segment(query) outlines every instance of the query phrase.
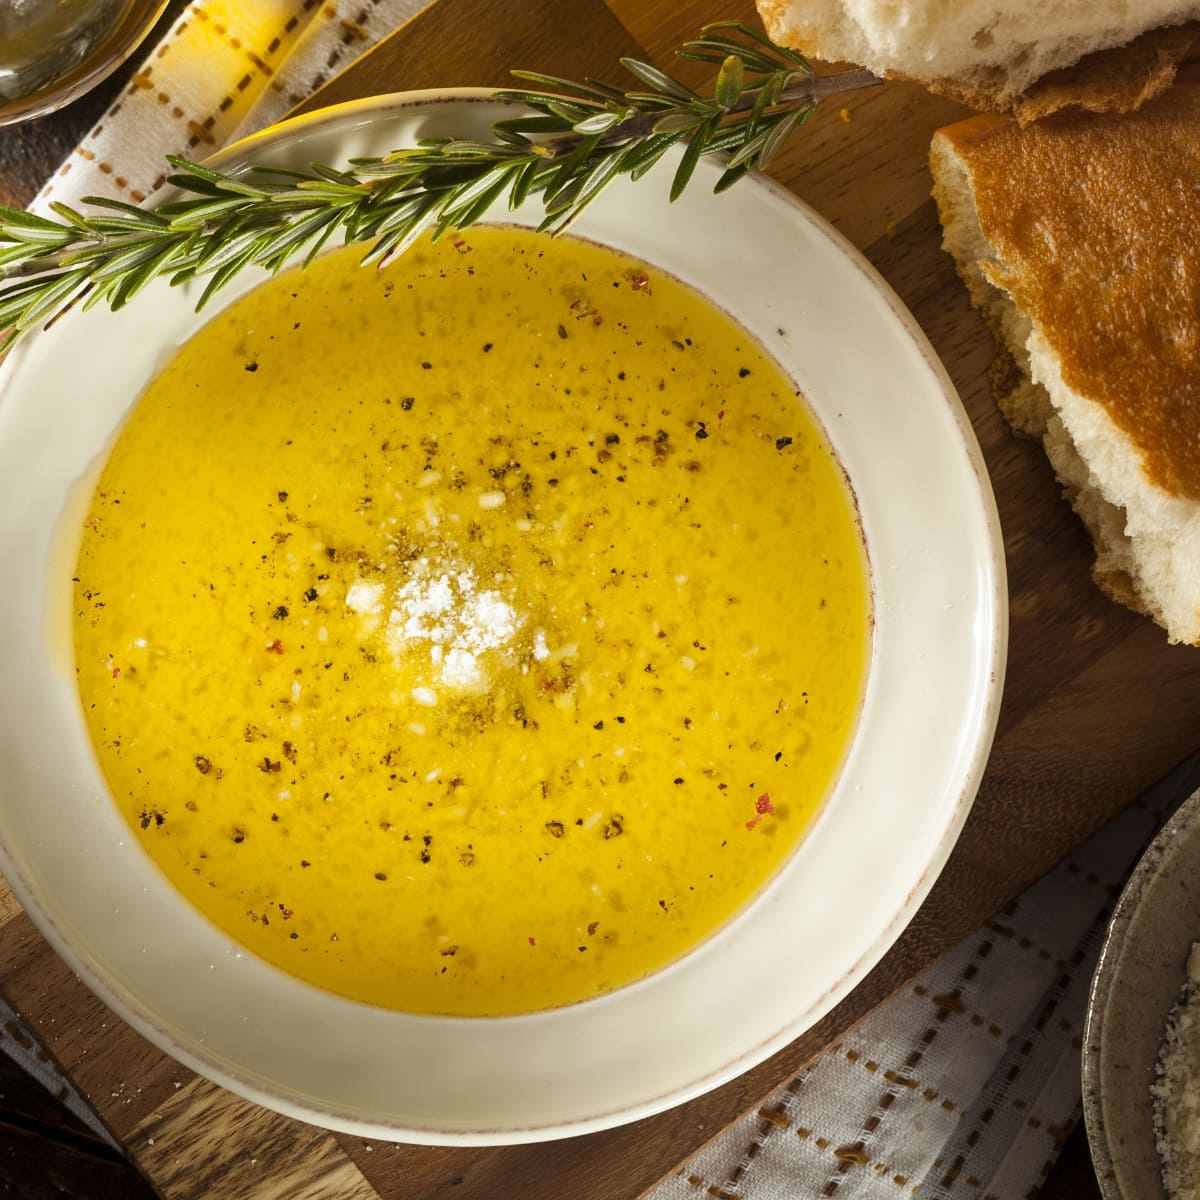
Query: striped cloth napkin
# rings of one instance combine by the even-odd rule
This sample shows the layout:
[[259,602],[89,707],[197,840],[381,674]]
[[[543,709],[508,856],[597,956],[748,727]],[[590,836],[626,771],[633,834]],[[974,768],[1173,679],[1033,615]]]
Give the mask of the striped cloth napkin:
[[[1018,1200],[1034,1194],[1080,1114],[1079,1060],[1087,987],[1111,906],[1138,853],[1170,809],[1200,782],[1200,758],[1118,818],[1072,857],[908,987],[650,1194],[650,1200],[782,1200],[809,1196],[869,1200],[912,1192],[930,1200]],[[194,0],[141,65],[126,89],[53,177],[31,207],[44,213],[52,199],[75,204],[86,194],[99,192],[140,202],[161,183],[167,153],[199,157],[274,121],[424,5],[418,0]],[[0,1045],[85,1117],[91,1116],[11,1012],[0,1007]]]
[[163,183],[168,153],[201,159],[233,141],[277,121],[340,70],[422,8],[428,0],[196,0],[186,8],[159,44],[147,55],[127,87],[36,198],[30,209],[44,213],[52,199],[74,205],[86,194],[106,194],[138,203]]

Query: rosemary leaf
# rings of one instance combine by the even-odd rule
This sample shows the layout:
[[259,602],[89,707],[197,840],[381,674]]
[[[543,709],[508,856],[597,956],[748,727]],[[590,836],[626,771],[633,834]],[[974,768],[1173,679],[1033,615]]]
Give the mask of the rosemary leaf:
[[513,182],[510,194],[510,209],[515,210],[525,203],[533,193],[533,189],[537,180],[540,164],[536,159],[532,159],[522,165]]
[[443,209],[437,228],[436,236],[440,236],[450,229],[465,228],[476,222],[508,188],[510,180],[507,171],[488,182],[487,186],[474,193],[468,192],[455,196],[453,204],[448,203]]
[[15,225],[3,229],[4,239],[31,247],[54,247],[69,244],[72,239],[72,229],[68,226],[49,225]]
[[[245,181],[190,160],[174,155],[167,155],[167,161],[174,167],[179,167],[185,174],[168,176],[167,182],[174,187],[186,188],[187,191],[201,192],[205,190],[205,184],[214,189],[216,194],[227,192],[258,199],[267,194],[259,187],[255,187]],[[197,176],[193,179],[187,179],[191,175]]]
[[169,220],[157,212],[116,198],[96,196],[85,196],[83,202],[93,207],[112,210],[123,215],[119,216],[99,216],[85,217],[62,203],[54,202],[51,206],[55,212],[74,223],[78,223],[84,228],[102,223],[119,222],[146,229],[160,229],[169,225]]
[[141,265],[129,271],[115,283],[108,301],[113,309],[122,307],[164,270],[168,263],[178,253],[179,245],[161,246],[156,254],[146,259]]
[[[338,213],[334,211],[319,211],[306,218],[293,223],[286,230],[266,235],[260,234],[258,244],[259,248],[254,260],[272,269],[277,261],[281,265],[291,253],[318,239],[323,243],[338,223]],[[313,253],[310,245],[305,257]]]
[[806,110],[802,109],[786,114],[783,118],[769,133],[762,150],[758,157],[758,165],[764,167],[770,163],[777,155],[796,126],[806,120],[811,114],[812,108]]
[[672,110],[656,121],[653,126],[653,134],[678,134],[685,130],[690,131],[696,128],[700,121],[691,110]]
[[36,323],[44,317],[52,313],[60,304],[77,290],[86,277],[85,272],[77,271],[60,275],[47,286],[32,293],[28,305],[24,307],[13,323],[21,329]]
[[621,124],[624,114],[616,112],[607,111],[592,115],[578,122],[572,127],[577,134],[603,133]]
[[585,83],[598,94],[603,96],[610,100],[622,102],[626,99],[626,92],[611,84],[588,77]]
[[383,265],[396,255],[404,253],[428,228],[433,218],[434,202],[430,197],[421,207],[414,218],[406,224],[398,226],[381,237],[376,244],[363,259],[364,265],[376,262]]
[[546,200],[547,220],[541,224],[541,229],[562,228],[562,219],[573,220],[602,189],[609,180],[621,168],[621,158],[618,154],[599,159],[588,175],[573,179],[569,186]]
[[235,275],[251,263],[255,257],[255,247],[251,246],[238,255],[228,260],[211,275],[196,305],[197,310],[203,309],[211,297]]
[[222,198],[203,202],[183,201],[166,203],[158,210],[171,218],[171,226],[175,229],[185,230],[201,228],[222,217],[234,214],[242,210],[244,206],[242,199],[237,197]]
[[[493,175],[485,175],[466,186],[455,191],[452,203],[448,204],[444,211],[449,214],[457,212],[464,213],[471,211],[479,198],[486,197],[489,205],[509,184],[509,169],[506,164],[503,169],[498,171]],[[474,222],[463,220],[460,225],[464,227]],[[484,205],[481,215],[488,205]]]
[[[734,31],[742,38],[750,40],[765,48],[774,59],[801,69],[811,74],[811,65],[799,54],[789,48],[780,46],[769,39],[764,32],[737,20],[724,20],[710,23],[702,28],[701,37],[724,36],[711,34],[713,30],[729,29]],[[685,45],[680,52],[681,56],[686,56],[689,46]],[[742,47],[742,42],[733,42],[735,46]]]
[[704,152],[706,141],[716,132],[719,116],[715,114],[693,132],[677,167],[670,191],[670,201],[676,200],[690,181],[701,156]]
[[[510,72],[515,77],[536,83],[544,89],[548,88],[558,93],[576,96],[602,104],[612,99],[613,95],[589,80],[582,84],[561,77],[520,69]],[[545,99],[545,93],[532,93],[525,93],[537,99]],[[623,93],[616,94],[623,97]]]
[[714,89],[716,101],[727,111],[733,110],[740,100],[744,86],[744,65],[742,59],[732,53],[725,58],[718,73]]
[[324,214],[325,218],[324,227],[320,229],[312,239],[302,261],[302,266],[307,267],[325,247],[331,237],[338,227],[338,222],[333,214]]
[[[522,141],[528,146],[528,138],[523,135],[532,134],[550,134],[564,132],[571,128],[571,122],[563,118],[542,113],[542,114],[510,118],[497,123],[493,128],[522,136]],[[516,98],[519,94],[529,97],[533,94],[501,93],[501,98]],[[531,103],[528,98],[521,103]]]
[[[135,243],[118,254],[110,256],[100,265],[91,271],[91,279],[95,282],[102,282],[108,279],[120,277],[135,271],[146,263],[159,255],[163,249],[162,244],[151,241]],[[73,258],[67,265],[74,266],[82,265],[77,258]]]
[[314,162],[312,166],[313,171],[328,182],[349,189],[361,189],[361,183],[353,174]]
[[749,164],[743,163],[736,166],[726,168],[714,187],[714,194],[721,194],[751,171]]
[[621,58],[621,65],[656,92],[684,102],[700,98],[692,90],[652,65],[630,58]]
[[27,261],[29,257],[29,247],[24,244],[15,244],[0,248],[0,273],[4,267],[11,263],[19,263]]
[[638,180],[677,142],[674,133],[667,132],[652,136],[636,146],[632,146],[622,157],[623,170],[627,171],[633,180]]
[[59,226],[50,220],[25,211],[5,206],[0,206],[0,237],[8,238],[11,230],[22,229],[59,229]]

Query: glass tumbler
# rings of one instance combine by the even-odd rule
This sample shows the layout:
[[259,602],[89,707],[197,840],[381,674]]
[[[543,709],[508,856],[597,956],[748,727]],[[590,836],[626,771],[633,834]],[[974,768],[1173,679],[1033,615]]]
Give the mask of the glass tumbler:
[[0,125],[18,122],[58,109],[101,81],[129,57],[166,6],[167,0],[0,0]]

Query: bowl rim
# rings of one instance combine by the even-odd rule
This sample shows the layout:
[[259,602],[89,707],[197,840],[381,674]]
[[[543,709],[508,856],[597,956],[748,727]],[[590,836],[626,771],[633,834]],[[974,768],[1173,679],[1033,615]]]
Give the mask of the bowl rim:
[[[1200,788],[1188,794],[1156,831],[1138,859],[1121,890],[1104,934],[1088,993],[1080,1072],[1084,1123],[1103,1200],[1131,1200],[1121,1186],[1125,1172],[1110,1140],[1106,1109],[1109,1094],[1106,1068],[1106,1052],[1108,1045],[1108,1009],[1115,997],[1123,959],[1129,948],[1131,928],[1146,911],[1144,905],[1154,903],[1154,893],[1162,883],[1160,872],[1176,853],[1182,837],[1190,834],[1195,839],[1200,818]],[[1182,990],[1186,976],[1182,970],[1175,984]],[[1149,1083],[1143,1101],[1149,1101]],[[1190,934],[1187,939],[1189,947],[1195,940]]]
[[[4,845],[0,845],[0,865],[46,939],[98,995],[150,1041],[200,1073],[257,1102],[303,1120],[364,1135],[427,1143],[480,1145],[532,1141],[594,1131],[647,1116],[706,1091],[746,1071],[786,1044],[831,1008],[869,971],[910,921],[949,857],[978,789],[995,729],[1003,683],[1007,643],[1007,596],[1002,537],[986,468],[969,422],[943,366],[916,321],[861,254],[792,193],[769,179],[759,177],[739,184],[742,189],[756,188],[772,203],[799,216],[867,283],[938,389],[957,439],[957,450],[974,482],[970,497],[986,542],[976,560],[979,611],[975,614],[982,678],[962,763],[956,763],[956,795],[947,798],[938,838],[926,851],[919,875],[905,879],[903,903],[860,951],[852,967],[828,984],[815,1006],[794,1023],[771,1030],[716,1067],[625,1103],[579,1116],[519,1126],[477,1121],[468,1128],[430,1128],[312,1103],[311,1097],[291,1095],[286,1088],[268,1088],[227,1060],[184,1039],[76,947],[38,900],[38,893]],[[498,104],[491,89],[457,87],[369,97],[306,113],[252,135],[212,156],[207,162],[227,169],[262,148],[335,127],[358,127],[398,113],[448,105]],[[0,378],[0,385],[18,371],[35,340],[19,344]],[[585,1003],[603,1006],[609,996]]]

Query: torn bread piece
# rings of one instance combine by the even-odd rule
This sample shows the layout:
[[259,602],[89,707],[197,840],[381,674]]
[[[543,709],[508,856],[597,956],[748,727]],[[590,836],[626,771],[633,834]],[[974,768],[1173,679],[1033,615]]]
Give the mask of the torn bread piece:
[[996,337],[1003,360],[993,379],[1000,405],[1016,429],[1040,437],[1070,500],[1089,529],[1096,547],[1095,579],[1113,598],[1155,617],[1174,641],[1200,645],[1200,237],[1200,82],[1188,80],[1131,113],[1099,115],[1072,109],[1022,127],[1012,118],[981,115],[936,132],[930,149],[934,191],[947,249]]
[[[1022,125],[1069,106],[1077,106],[1096,112],[1130,112],[1163,92],[1174,83],[1180,65],[1200,60],[1200,21],[1192,21],[1185,24],[1150,30],[1124,45],[1088,54],[1073,65],[1052,71],[1037,80],[1012,102],[1011,110]],[[988,109],[978,96],[966,92],[955,95],[950,88],[946,93],[975,108]]]
[[981,111],[1013,111],[1023,122],[1076,103],[1095,111],[1128,111],[1172,84],[1177,64],[1200,56],[1200,2],[1196,0],[758,0],[758,9],[771,40],[821,60],[857,63],[883,77],[912,80]]

